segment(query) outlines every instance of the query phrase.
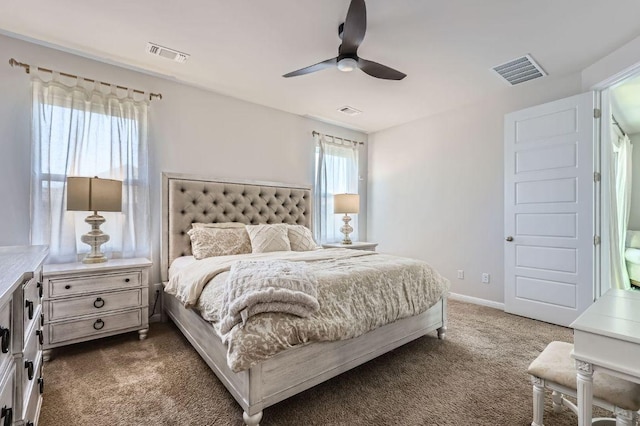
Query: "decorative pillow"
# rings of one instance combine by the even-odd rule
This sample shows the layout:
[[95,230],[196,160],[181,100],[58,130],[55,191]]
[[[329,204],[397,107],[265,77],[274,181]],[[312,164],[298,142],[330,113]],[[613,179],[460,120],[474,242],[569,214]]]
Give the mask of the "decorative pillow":
[[246,229],[250,238],[252,251],[254,253],[262,253],[278,251],[290,251],[291,249],[290,242],[288,236],[288,227],[283,224],[264,224],[260,225],[246,225]]
[[309,251],[314,250],[318,248],[316,242],[314,241],[312,233],[310,229],[304,226],[300,225],[287,225],[288,237],[290,241],[291,249],[293,251]]
[[230,255],[251,253],[251,243],[246,230],[241,228],[196,227],[187,232],[191,240],[192,253],[196,259],[200,260],[208,257]]
[[220,228],[224,229],[235,228],[243,228],[246,226],[242,223],[236,222],[225,222],[221,223],[192,223],[192,228]]

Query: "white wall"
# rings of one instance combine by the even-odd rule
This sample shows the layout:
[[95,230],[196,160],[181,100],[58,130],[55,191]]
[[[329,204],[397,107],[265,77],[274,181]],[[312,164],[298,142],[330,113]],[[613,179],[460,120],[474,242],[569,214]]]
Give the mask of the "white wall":
[[[91,60],[34,44],[0,35],[0,121],[0,200],[4,201],[0,209],[0,245],[29,244],[30,121],[31,109],[29,77],[22,70],[9,67],[6,62],[11,56],[22,62],[34,64],[121,85],[162,93],[164,100],[152,101],[149,114],[149,129],[151,217],[154,267],[151,282],[159,282],[160,244],[160,192],[162,172],[188,173],[225,178],[251,179],[311,185],[313,176],[314,147],[311,131],[315,130],[351,139],[366,141],[366,135],[306,118],[206,91],[179,83]],[[362,213],[361,222],[366,223],[366,212]],[[362,157],[367,158],[366,143]],[[366,176],[366,161],[362,161],[365,167],[362,173]],[[366,227],[360,231],[365,235]]]
[[[640,60],[640,37],[635,38],[589,66],[582,71],[582,87],[583,91],[591,90],[604,81],[613,79],[616,80],[636,68]],[[602,87],[597,88],[602,90]]]
[[[503,222],[503,132],[504,114],[527,107],[579,93],[581,85],[580,74],[574,74],[561,78],[550,77],[518,87],[507,88],[501,94],[470,105],[369,135],[369,176],[368,237],[370,241],[378,242],[380,251],[426,260],[451,281],[453,292],[498,302],[504,302]],[[483,271],[491,274],[491,282],[487,284],[480,283]],[[455,273],[459,269],[465,270],[465,280],[458,280]]]
[[640,132],[629,136],[633,144],[632,175],[632,187],[631,210],[628,228],[632,230],[640,230]]

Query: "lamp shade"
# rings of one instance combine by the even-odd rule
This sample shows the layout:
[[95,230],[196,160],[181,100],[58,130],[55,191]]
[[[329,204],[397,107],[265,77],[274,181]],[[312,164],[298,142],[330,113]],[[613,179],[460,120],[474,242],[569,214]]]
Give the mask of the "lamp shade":
[[67,177],[67,210],[74,211],[89,211],[120,212],[122,209],[122,182],[118,180],[84,177]]
[[351,213],[355,214],[359,213],[359,194],[335,194],[334,197],[334,213],[342,213],[346,214]]

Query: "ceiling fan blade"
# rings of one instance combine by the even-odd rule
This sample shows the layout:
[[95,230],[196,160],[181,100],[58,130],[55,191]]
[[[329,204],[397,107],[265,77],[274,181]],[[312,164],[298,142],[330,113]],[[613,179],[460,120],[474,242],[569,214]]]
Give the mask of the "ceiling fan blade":
[[338,65],[337,64],[337,58],[332,58],[316,64],[282,75],[286,78],[297,76],[306,74],[318,71]]
[[367,23],[365,0],[352,0],[344,23],[344,27],[342,35],[342,44],[340,50],[340,54],[356,54],[358,48],[365,36]]
[[358,62],[359,68],[366,73],[371,76],[382,79],[395,80],[401,80],[407,76],[403,73],[381,64],[363,59],[359,57]]

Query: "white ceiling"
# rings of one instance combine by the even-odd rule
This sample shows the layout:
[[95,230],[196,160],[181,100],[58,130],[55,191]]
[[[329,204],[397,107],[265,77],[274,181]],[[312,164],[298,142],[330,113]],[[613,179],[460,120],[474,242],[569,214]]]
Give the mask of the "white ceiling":
[[[337,28],[346,15],[349,0],[181,0],[112,0],[108,2],[67,0],[5,0],[0,9],[0,29],[118,63],[164,74],[214,91],[297,114],[316,117],[368,132],[376,131],[469,103],[496,92],[510,89],[489,68],[529,52],[551,76],[579,71],[640,34],[640,3],[636,0],[540,0],[534,1],[492,0],[367,0],[368,30],[358,55],[405,72],[409,76],[400,82],[375,79],[361,72],[345,73],[332,69],[284,80],[282,74],[336,56],[338,45]],[[179,64],[145,53],[148,40],[192,55],[187,64]],[[365,112],[351,118],[335,111],[346,104]]]

